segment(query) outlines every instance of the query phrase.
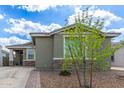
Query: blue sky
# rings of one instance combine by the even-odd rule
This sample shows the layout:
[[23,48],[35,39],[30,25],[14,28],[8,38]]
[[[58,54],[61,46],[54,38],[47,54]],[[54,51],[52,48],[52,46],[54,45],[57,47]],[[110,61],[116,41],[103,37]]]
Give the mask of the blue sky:
[[[17,6],[19,5],[14,6],[4,5],[0,5],[0,45],[5,46],[5,45],[18,44],[26,42],[31,41],[31,38],[29,34],[31,32],[49,32],[54,30],[55,29],[63,27],[65,23],[65,20],[68,20],[71,25],[74,21],[74,16],[79,12],[81,13],[83,8],[87,6],[72,6],[66,5],[62,6],[57,5],[41,6],[31,6],[33,5],[27,6]],[[108,5],[103,6],[103,5],[101,6],[90,6],[89,5],[90,9],[89,13],[93,13],[94,11],[94,15],[95,17],[99,16],[102,18],[106,19],[105,24],[104,31],[111,32],[120,32],[123,34],[113,40],[116,42],[122,40],[124,40],[124,14],[123,9],[124,11],[124,6],[116,5],[106,6]]]

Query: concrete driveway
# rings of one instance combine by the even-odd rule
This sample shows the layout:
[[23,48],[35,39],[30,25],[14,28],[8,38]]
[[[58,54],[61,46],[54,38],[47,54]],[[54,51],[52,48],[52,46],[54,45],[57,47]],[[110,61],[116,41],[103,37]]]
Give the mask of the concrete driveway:
[[32,67],[0,67],[0,88],[24,88],[25,86],[31,71],[35,69]]
[[124,67],[111,67],[112,70],[117,70],[124,71]]

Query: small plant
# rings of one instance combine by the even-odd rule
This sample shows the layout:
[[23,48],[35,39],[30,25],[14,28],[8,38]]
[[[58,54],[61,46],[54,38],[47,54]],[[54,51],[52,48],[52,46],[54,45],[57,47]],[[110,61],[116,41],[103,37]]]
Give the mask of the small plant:
[[59,74],[59,75],[66,76],[70,76],[71,74],[71,72],[66,70],[62,70]]

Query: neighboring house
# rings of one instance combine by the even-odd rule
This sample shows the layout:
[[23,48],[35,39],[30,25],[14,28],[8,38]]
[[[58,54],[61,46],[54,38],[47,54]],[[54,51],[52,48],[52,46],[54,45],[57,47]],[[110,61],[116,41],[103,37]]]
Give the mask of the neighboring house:
[[[115,51],[115,52],[112,56],[112,66],[115,66],[124,67],[124,45],[122,45],[119,49]],[[111,45],[114,46],[118,44],[121,44],[119,43],[115,43]]]
[[2,50],[3,62],[3,66],[9,66],[9,52],[4,50]]
[[9,65],[16,65],[23,66],[21,65],[26,66],[34,66],[35,64],[35,53],[34,44],[33,46],[32,42],[28,42],[28,43],[16,45],[6,46],[9,50],[10,48],[9,61]]
[[[65,27],[64,28],[58,29],[54,31],[47,33],[41,33],[43,32],[37,33],[30,33],[30,34],[32,38],[32,44],[31,42],[26,44],[17,45],[13,46],[7,46],[7,48],[11,50],[9,58],[10,64],[11,65],[15,65],[17,62],[20,65],[35,65],[35,67],[42,69],[49,69],[56,68],[60,68],[60,66],[64,58],[64,50],[65,42],[65,38],[63,34],[63,31]],[[116,37],[121,34],[119,33],[107,33],[106,36],[106,38],[102,46],[105,47],[109,42],[111,45],[111,38]],[[14,58],[19,60],[14,60],[13,51],[15,51],[16,57]],[[70,28],[74,29],[72,28],[76,25],[73,25],[69,26],[66,27]],[[17,57],[19,57],[19,58],[15,58]],[[110,60],[112,59],[107,59]]]
[[3,64],[3,60],[2,53],[2,47],[0,45],[0,66],[4,65]]
[[0,48],[0,66],[6,66],[10,64],[8,64],[9,60],[8,57],[9,59],[8,55],[9,57],[9,52],[8,52],[4,50],[3,51],[1,45]]

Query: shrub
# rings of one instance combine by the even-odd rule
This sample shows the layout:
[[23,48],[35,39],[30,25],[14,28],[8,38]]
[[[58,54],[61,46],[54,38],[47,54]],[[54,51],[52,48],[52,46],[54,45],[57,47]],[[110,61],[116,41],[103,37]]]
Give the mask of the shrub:
[[59,74],[59,75],[66,76],[70,76],[71,74],[71,72],[66,70],[62,70]]
[[96,70],[101,71],[106,71],[110,69],[110,62],[96,62],[94,65],[94,70],[95,70],[98,71]]

